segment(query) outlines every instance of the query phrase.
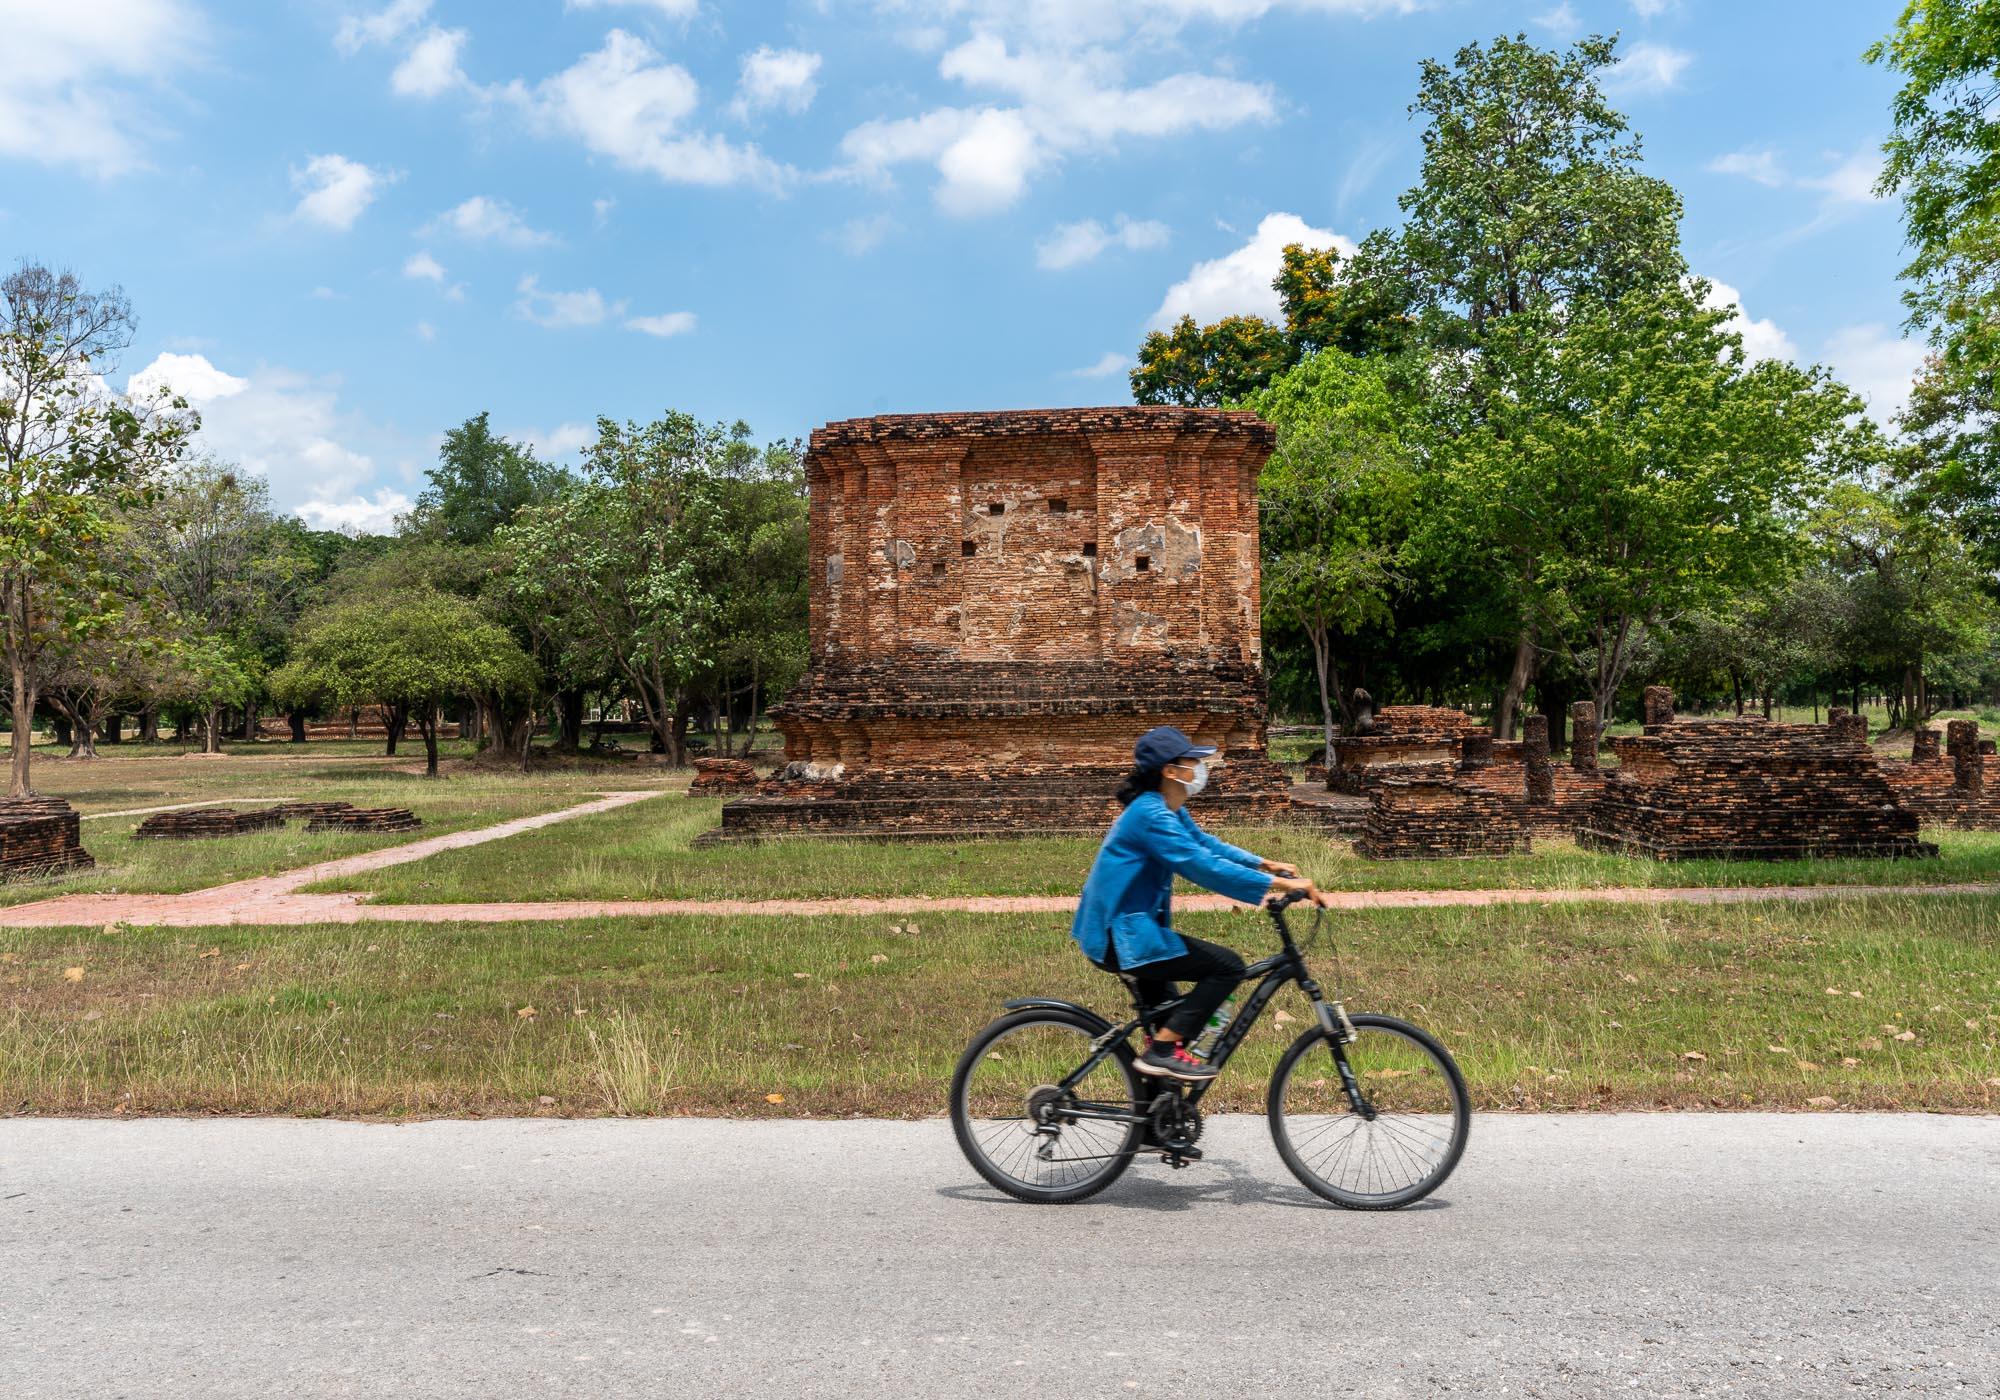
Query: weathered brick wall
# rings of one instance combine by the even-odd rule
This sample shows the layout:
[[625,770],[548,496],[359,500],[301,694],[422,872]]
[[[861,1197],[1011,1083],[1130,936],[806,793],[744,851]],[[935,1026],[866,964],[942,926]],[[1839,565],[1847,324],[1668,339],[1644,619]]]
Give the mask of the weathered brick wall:
[[810,671],[771,717],[785,739],[785,761],[756,796],[728,804],[720,836],[748,836],[806,829],[888,834],[1100,828],[1138,733],[1165,723],[1224,749],[1229,763],[1196,808],[1220,820],[1269,820],[1289,811],[1287,777],[1266,759],[1259,631],[1256,478],[1272,444],[1272,429],[1250,414],[1154,407],[873,417],[830,424],[813,433],[806,466],[810,500]]
[[1477,748],[1483,728],[1474,717],[1450,708],[1414,705],[1384,707],[1374,712],[1368,733],[1336,737],[1333,742],[1333,765],[1327,775],[1327,785],[1335,791],[1365,795],[1377,783],[1389,777],[1406,776],[1409,766],[1457,762],[1462,742],[1470,737]]
[[1620,766],[1607,780],[1576,835],[1582,844],[1669,859],[1701,857],[1775,859],[1814,855],[1935,855],[1936,848],[1918,841],[1918,815],[1901,804],[1864,738],[1845,720],[1824,726],[1774,724],[1759,717],[1675,722],[1670,691],[1650,686],[1645,694],[1645,734],[1611,741]]
[[93,858],[80,845],[80,816],[67,802],[56,798],[32,798],[0,802],[0,879],[93,867]]
[[1393,859],[1503,855],[1530,850],[1530,837],[1519,808],[1485,787],[1456,776],[1448,765],[1433,765],[1428,771],[1406,770],[1404,775],[1384,778],[1370,788],[1370,808],[1355,844],[1356,853],[1370,859]]

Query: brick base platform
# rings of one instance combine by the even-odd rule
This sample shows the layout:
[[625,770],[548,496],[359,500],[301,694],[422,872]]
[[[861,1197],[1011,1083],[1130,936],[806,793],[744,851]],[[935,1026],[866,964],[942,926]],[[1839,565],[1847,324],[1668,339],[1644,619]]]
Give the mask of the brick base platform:
[[140,823],[133,833],[135,839],[200,839],[219,838],[276,828],[284,824],[285,817],[275,808],[266,808],[240,811],[225,806],[153,814]]
[[96,862],[80,845],[80,817],[67,802],[56,798],[33,798],[0,803],[0,880],[91,868]]
[[293,801],[278,804],[271,809],[282,820],[288,821],[297,820],[310,821],[319,818],[353,810],[351,803],[336,801]]
[[308,832],[341,831],[393,832],[415,830],[421,828],[421,821],[408,809],[388,808],[374,809],[350,808],[343,811],[332,812],[309,819],[306,828]]

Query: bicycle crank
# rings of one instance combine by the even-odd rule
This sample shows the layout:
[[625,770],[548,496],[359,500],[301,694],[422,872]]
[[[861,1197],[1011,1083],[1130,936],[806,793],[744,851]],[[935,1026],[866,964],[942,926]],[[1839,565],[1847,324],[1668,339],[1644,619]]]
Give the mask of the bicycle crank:
[[1202,1154],[1196,1144],[1202,1132],[1202,1114],[1177,1091],[1166,1091],[1157,1096],[1150,1105],[1149,1144],[1161,1150],[1168,1165],[1178,1170],[1201,1158]]

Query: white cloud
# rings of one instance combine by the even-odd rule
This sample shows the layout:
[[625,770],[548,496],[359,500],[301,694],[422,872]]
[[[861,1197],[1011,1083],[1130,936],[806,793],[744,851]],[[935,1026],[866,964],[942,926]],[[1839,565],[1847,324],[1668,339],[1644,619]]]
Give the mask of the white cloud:
[[420,320],[413,328],[414,334],[420,339],[426,342],[431,342],[435,340],[437,333],[435,326],[427,320]]
[[731,109],[739,116],[778,107],[793,114],[801,113],[809,107],[817,92],[816,76],[822,65],[820,54],[796,50],[776,50],[762,46],[743,57],[737,95]]
[[348,231],[375,199],[381,187],[400,178],[396,173],[371,168],[337,153],[311,156],[303,168],[294,167],[291,173],[294,188],[303,192],[294,217],[338,231]]
[[625,321],[625,328],[659,338],[667,338],[694,333],[698,321],[694,312],[681,311],[655,315],[634,317]]
[[593,200],[593,220],[596,227],[602,228],[608,223],[617,203],[614,198],[606,197],[601,197]]
[[457,88],[470,86],[458,58],[469,36],[462,28],[449,30],[433,27],[423,34],[392,73],[391,87],[398,95],[433,98]]
[[566,329],[598,325],[612,317],[622,315],[626,305],[625,301],[609,302],[593,287],[579,292],[544,291],[539,286],[537,277],[531,275],[523,278],[517,286],[519,295],[515,309],[522,317],[545,328]]
[[403,275],[408,278],[433,281],[442,284],[446,279],[446,269],[427,251],[420,251],[407,259],[403,267]]
[[409,497],[401,492],[385,488],[369,496],[356,495],[341,501],[313,500],[298,505],[296,513],[314,528],[352,535],[389,534],[395,531],[399,517],[409,514],[413,504]]
[[530,227],[519,212],[506,202],[481,195],[471,197],[427,223],[421,232],[430,233],[447,232],[474,243],[495,243],[518,250],[552,245],[558,241],[554,235]]
[[370,13],[349,15],[342,20],[334,39],[336,49],[344,55],[352,55],[367,46],[391,44],[421,24],[428,14],[431,0],[394,0],[385,9]]
[[1116,351],[1108,351],[1090,366],[1072,370],[1067,372],[1068,377],[1087,379],[1107,378],[1125,371],[1131,363],[1126,356]]
[[1829,153],[1829,158],[1839,162],[1823,175],[1801,177],[1798,182],[1801,186],[1823,192],[1832,203],[1869,204],[1879,199],[1875,187],[1881,173],[1882,163],[1880,152],[1872,147],[1866,147],[1842,158],[1838,153]]
[[1922,343],[1901,337],[1893,329],[1878,323],[1864,323],[1838,329],[1827,339],[1823,356],[1841,379],[1865,400],[1870,416],[1884,425],[1907,404],[1911,386],[1928,353]]
[[685,19],[693,17],[699,10],[699,0],[567,0],[567,9],[599,9],[622,5],[653,9],[670,18]]
[[1743,308],[1740,294],[1734,286],[1712,280],[1705,304],[1711,308],[1731,310],[1732,318],[1724,327],[1740,336],[1746,360],[1752,363],[1764,360],[1796,361],[1799,357],[1798,349],[1787,333],[1770,319],[1751,319]]
[[1248,243],[1225,256],[1196,264],[1185,278],[1172,286],[1147,324],[1149,329],[1168,329],[1185,314],[1204,324],[1229,315],[1257,315],[1275,321],[1282,315],[1279,297],[1272,284],[1281,266],[1283,247],[1296,242],[1311,248],[1335,247],[1344,258],[1356,252],[1356,243],[1329,230],[1313,227],[1292,213],[1276,212],[1264,216]]
[[544,126],[576,138],[588,149],[628,169],[642,171],[672,182],[706,185],[749,183],[776,186],[785,173],[753,146],[739,146],[712,134],[683,127],[698,105],[700,87],[684,67],[663,61],[647,41],[613,28],[599,50],[530,88],[516,81],[503,94]]
[[597,431],[593,425],[576,422],[565,422],[546,432],[530,429],[509,435],[533,448],[537,455],[545,459],[553,460],[581,451],[596,441]]
[[1779,187],[1786,184],[1789,178],[1776,152],[1770,148],[1746,149],[1713,158],[1705,168],[1711,172],[1741,176],[1770,187]]
[[1631,0],[1633,10],[1643,19],[1652,19],[1676,7],[1677,0]]
[[390,441],[388,435],[340,411],[335,384],[279,368],[261,366],[245,375],[230,374],[199,354],[163,353],[128,379],[126,393],[141,397],[164,385],[187,399],[203,418],[195,445],[270,481],[275,505],[293,511],[322,528],[388,529],[394,515],[408,511],[409,500],[396,491],[378,488],[375,457],[350,443],[358,437]]
[[80,168],[103,178],[144,166],[144,150],[161,132],[157,119],[148,112],[139,91],[168,81],[198,60],[208,30],[202,15],[184,0],[0,0],[0,48],[4,48],[5,77],[0,79],[0,157]]
[[1164,137],[1200,130],[1220,130],[1276,117],[1276,96],[1267,85],[1184,71],[1137,87],[1125,81],[1126,54],[1104,47],[1012,46],[995,32],[980,32],[942,55],[939,73],[977,93],[1015,104],[938,108],[914,117],[871,121],[851,129],[840,143],[848,174],[882,180],[893,166],[913,161],[933,161],[940,177],[934,197],[949,214],[974,215],[1007,207],[1021,196],[1031,176],[1073,152],[1108,150],[1124,137]]
[[1170,236],[1167,226],[1156,221],[1133,221],[1121,213],[1110,230],[1094,219],[1060,225],[1036,244],[1037,266],[1047,270],[1062,270],[1092,261],[1113,246],[1131,250],[1145,250],[1163,246]]
[[1581,27],[1580,18],[1567,0],[1562,0],[1553,9],[1531,17],[1531,23],[1559,38],[1566,39],[1578,33]]
[[1686,51],[1650,41],[1640,41],[1627,49],[1608,76],[1606,86],[1615,91],[1632,94],[1655,94],[1675,88],[1694,56]]
[[842,224],[831,236],[836,245],[852,256],[861,256],[878,246],[899,227],[897,221],[886,212],[873,215],[851,219]]

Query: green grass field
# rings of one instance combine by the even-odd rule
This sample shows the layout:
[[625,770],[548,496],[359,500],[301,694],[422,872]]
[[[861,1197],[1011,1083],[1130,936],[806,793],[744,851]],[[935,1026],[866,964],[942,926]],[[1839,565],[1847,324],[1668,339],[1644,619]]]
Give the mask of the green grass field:
[[[1119,989],[1074,952],[1060,918],[937,914],[910,921],[874,918],[617,920],[504,926],[407,925],[215,930],[0,930],[0,1102],[8,1112],[106,1113],[923,1115],[939,1112],[952,1066],[967,1037],[1011,994],[1064,994],[1116,1012]],[[1402,1013],[1437,1031],[1460,1057],[1481,1109],[1852,1108],[1994,1111],[2000,1098],[2000,903],[1988,898],[1857,899],[1804,906],[1486,908],[1339,916],[1345,994],[1352,1008]],[[1289,993],[1250,1038],[1213,1101],[1253,1111],[1275,1054],[1307,1023],[1304,1003]],[[1263,919],[1247,914],[1188,917],[1187,928],[1257,955],[1271,946]],[[1330,985],[1334,966],[1321,948],[1314,965]]]
[[[66,798],[83,814],[82,837],[96,868],[56,877],[0,883],[0,907],[75,891],[176,892],[285,870],[327,859],[574,805],[605,789],[684,785],[685,778],[653,766],[593,763],[529,774],[453,763],[439,781],[422,777],[420,760],[329,754],[317,743],[248,746],[224,759],[187,758],[126,745],[98,761],[37,760],[32,774],[37,791]],[[137,841],[131,834],[143,818],[97,815],[183,802],[219,800],[257,807],[263,799],[338,800],[361,806],[406,806],[425,822],[415,834],[307,833],[300,822],[269,832],[191,841]]]
[[[439,855],[415,864],[317,884],[315,890],[371,890],[384,903],[428,903],[576,899],[738,898],[743,899],[891,896],[1063,895],[1079,889],[1098,846],[1090,837],[899,843],[812,839],[695,849],[693,839],[718,825],[721,800],[672,794],[650,803],[568,822],[521,838]],[[1223,837],[1266,855],[1295,862],[1326,889],[1539,888],[1835,883],[1953,883],[2000,879],[2000,833],[1933,832],[1944,853],[1934,861],[1839,859],[1780,862],[1712,861],[1664,863],[1579,849],[1571,840],[1540,840],[1531,856],[1493,859],[1377,862],[1355,857],[1347,841],[1307,827],[1222,830]]]

